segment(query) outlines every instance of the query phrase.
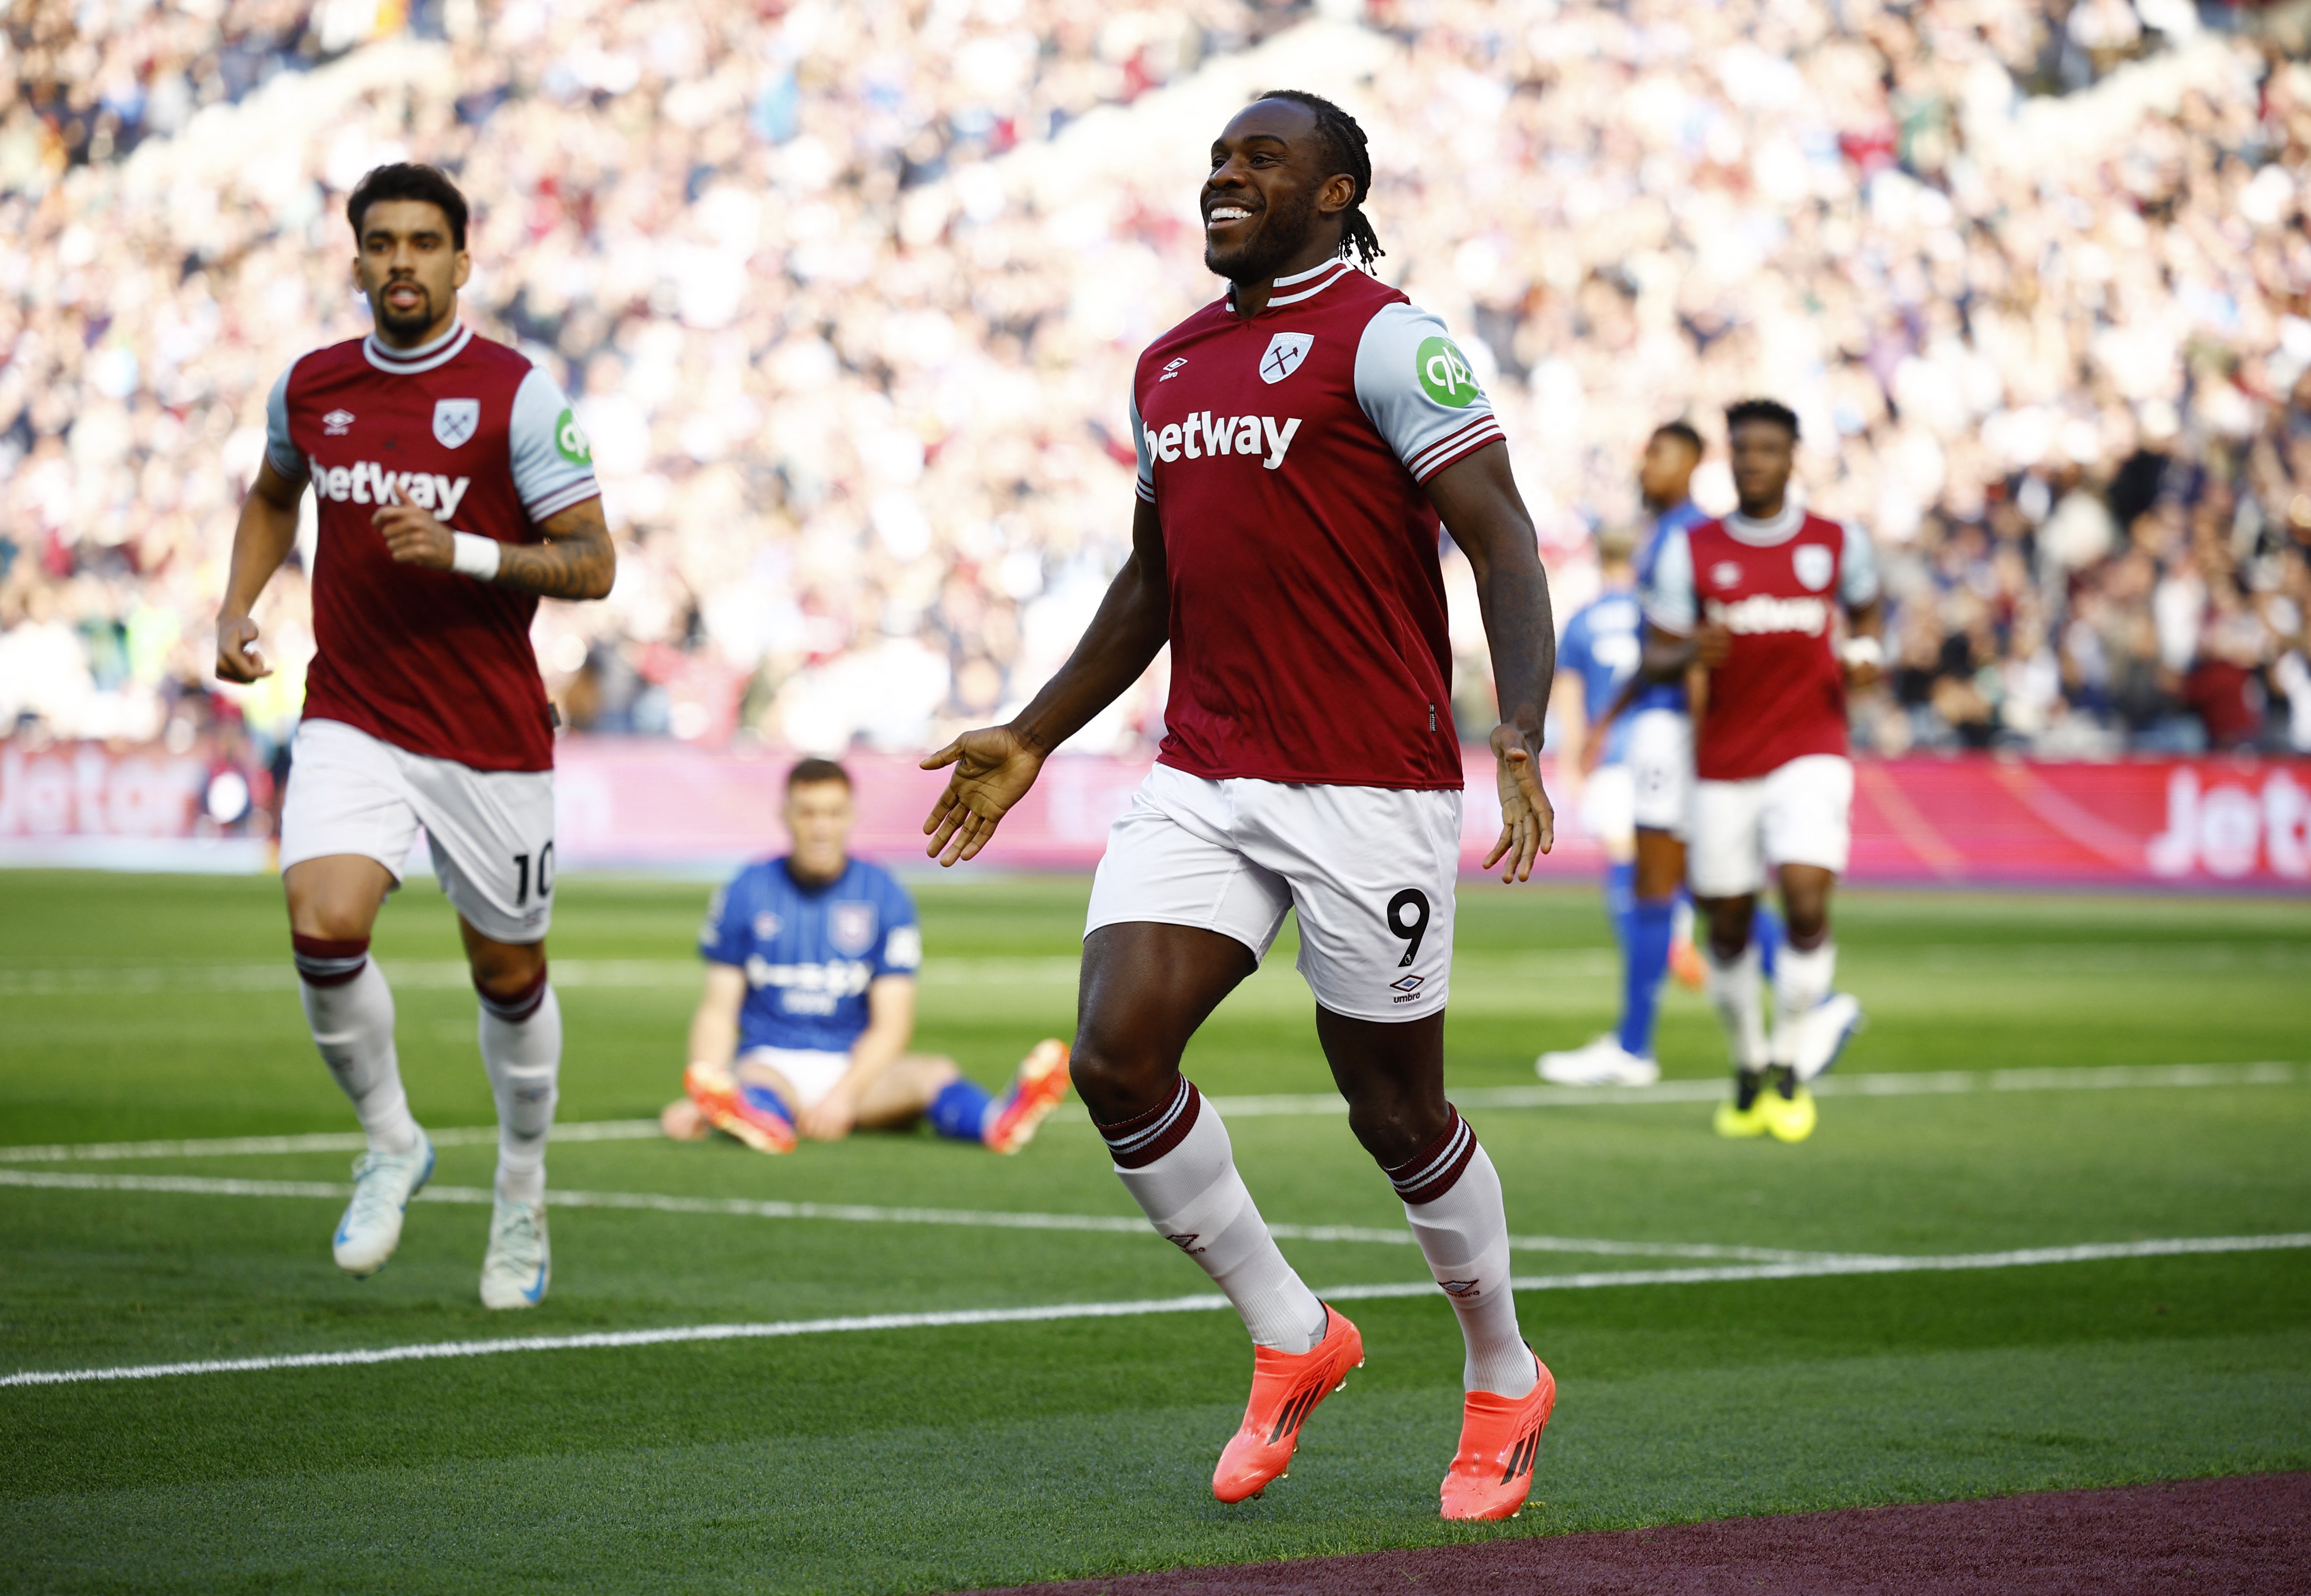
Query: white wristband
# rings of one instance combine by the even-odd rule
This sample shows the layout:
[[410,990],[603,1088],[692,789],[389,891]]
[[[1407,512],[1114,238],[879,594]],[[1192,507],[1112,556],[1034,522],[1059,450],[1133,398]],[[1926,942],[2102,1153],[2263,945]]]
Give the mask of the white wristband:
[[1846,665],[1855,667],[1879,667],[1883,665],[1884,654],[1880,640],[1875,636],[1860,635],[1846,638],[1840,650],[1841,658]]
[[452,570],[482,581],[493,580],[501,569],[501,545],[495,538],[458,531],[453,534]]

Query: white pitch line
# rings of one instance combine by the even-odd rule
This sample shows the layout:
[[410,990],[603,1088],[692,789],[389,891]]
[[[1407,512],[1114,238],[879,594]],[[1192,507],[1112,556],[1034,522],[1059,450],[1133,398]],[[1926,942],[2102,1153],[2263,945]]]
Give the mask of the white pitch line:
[[[628,1348],[671,1344],[881,1330],[1035,1322],[1220,1310],[1231,1306],[1224,1295],[1206,1294],[1178,1297],[990,1309],[848,1316],[801,1321],[716,1324],[631,1330],[414,1344],[320,1353],[63,1370],[28,1370],[0,1376],[0,1387],[46,1385],[205,1374],[349,1366],[522,1352]],[[2272,1235],[2163,1239],[1951,1255],[1829,1258],[1804,1261],[1678,1269],[1589,1272],[1514,1278],[1511,1286],[1520,1291],[1598,1289],[1622,1286],[1718,1283],[1927,1271],[1988,1269],[2156,1257],[2311,1249],[2311,1232]],[[1439,1288],[1426,1281],[1320,1288],[1318,1295],[1337,1302],[1425,1296]]]
[[[1824,1076],[1810,1084],[1816,1095],[1878,1097],[1961,1095],[1974,1092],[2097,1090],[2291,1085],[2311,1077],[2302,1067],[2289,1062],[2259,1061],[2247,1063],[2050,1068],[1974,1071],[1908,1071]],[[1512,1086],[1452,1090],[1450,1096],[1463,1110],[1714,1103],[1724,1097],[1728,1088],[1722,1079],[1667,1081],[1644,1087]],[[1226,1118],[1345,1114],[1346,1103],[1336,1093],[1212,1098]]]
[[[1894,1072],[1825,1076],[1811,1085],[1817,1095],[1879,1097],[1961,1095],[1980,1091],[2035,1091],[2283,1086],[2311,1079],[2311,1068],[2288,1061],[2243,1063],[2049,1068],[1978,1071]],[[0,1146],[0,1164],[354,1152],[366,1146],[359,1132],[100,1143]],[[1467,1109],[1504,1109],[1714,1103],[1726,1094],[1723,1081],[1670,1080],[1650,1087],[1482,1086],[1452,1092],[1452,1101]],[[1215,1096],[1209,1100],[1227,1118],[1345,1115],[1346,1102],[1336,1094]],[[663,1134],[657,1120],[557,1123],[551,1133],[555,1144],[653,1139]],[[432,1128],[427,1133],[438,1147],[495,1145],[496,1127]],[[1076,1125],[1088,1122],[1077,1112],[1060,1114],[1048,1124]]]
[[[1145,1235],[1150,1232],[1144,1217],[822,1203],[549,1189],[551,1206],[789,1220],[953,1226]],[[338,1182],[0,1170],[0,1187],[179,1195],[343,1200],[351,1195],[351,1185]],[[1741,1246],[1530,1235],[1510,1237],[1513,1248],[1529,1252],[1656,1258],[1718,1259],[1777,1262],[1842,1258],[1849,1254]],[[1408,1230],[1377,1227],[1271,1224],[1270,1234],[1281,1240],[1410,1245],[1416,1242]],[[416,1201],[485,1207],[494,1200],[489,1189],[431,1184]]]

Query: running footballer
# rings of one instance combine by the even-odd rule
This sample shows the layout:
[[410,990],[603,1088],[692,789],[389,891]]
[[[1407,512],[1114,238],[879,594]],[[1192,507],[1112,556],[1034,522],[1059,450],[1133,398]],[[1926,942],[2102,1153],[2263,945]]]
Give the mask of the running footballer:
[[1461,1439],[1441,1488],[1446,1518],[1502,1519],[1522,1507],[1556,1383],[1518,1333],[1501,1185],[1489,1158],[1443,1093],[1443,1042],[1461,818],[1462,765],[1450,709],[1445,596],[1437,554],[1439,519],[1472,563],[1500,694],[1501,724],[1491,734],[1504,824],[1487,864],[1521,881],[1552,841],[1552,815],[1535,776],[1555,646],[1545,575],[1489,403],[1441,323],[1362,270],[1380,250],[1362,208],[1372,174],[1363,130],[1338,106],[1305,92],[1274,92],[1240,111],[1215,143],[1201,199],[1207,266],[1231,283],[1226,294],[1157,339],[1139,359],[1130,399],[1139,458],[1132,553],[1073,656],[1015,721],[962,736],[925,763],[955,772],[924,825],[946,865],[978,855],[1051,754],[1172,647],[1172,686],[1158,763],[1111,835],[1089,907],[1072,1074],[1123,1182],[1157,1230],[1207,1270],[1241,1313],[1255,1346],[1251,1397],[1212,1481],[1224,1503],[1256,1496],[1285,1471],[1308,1414],[1364,1356],[1356,1327],[1313,1295],[1281,1255],[1236,1170],[1220,1115],[1179,1072],[1183,1048],[1206,1015],[1260,964],[1288,909],[1296,910],[1319,1036],[1359,1139],[1390,1177],[1466,1339]]
[[[1719,1134],[1801,1141],[1813,1131],[1817,1111],[1807,1083],[1831,1067],[1862,1020],[1856,999],[1833,990],[1836,955],[1828,919],[1833,887],[1848,865],[1854,772],[1848,755],[1846,690],[1875,681],[1882,660],[1880,590],[1873,545],[1861,528],[1807,512],[1790,494],[1800,423],[1792,410],[1771,399],[1750,399],[1726,411],[1738,511],[1670,532],[1660,546],[1644,597],[1648,626],[1644,669],[1653,680],[1681,681],[1698,665],[1705,686],[1694,708],[1696,781],[1690,809],[1690,887],[1707,929],[1707,989],[1729,1038],[1735,1074],[1733,1095],[1715,1114]],[[1761,998],[1758,898],[1771,868],[1780,886],[1787,930],[1774,967],[1775,1025],[1767,1039]]]
[[268,674],[250,611],[296,540],[300,499],[310,485],[318,504],[318,545],[311,582],[316,645],[283,806],[280,858],[303,1004],[318,1051],[358,1112],[369,1147],[354,1164],[354,1193],[332,1241],[337,1266],[359,1278],[383,1267],[398,1245],[406,1207],[433,1170],[433,1147],[412,1115],[397,1071],[393,995],[369,952],[371,929],[423,825],[442,888],[455,908],[479,1003],[479,1045],[499,1108],[500,1151],[480,1296],[493,1309],[535,1305],[550,1280],[543,1161],[556,1097],[562,1024],[544,954],[554,893],[554,722],[528,634],[539,596],[593,599],[609,592],[615,565],[586,441],[558,385],[519,351],[478,336],[458,321],[457,293],[468,276],[466,199],[432,167],[396,163],[369,172],[346,207],[357,245],[353,273],[375,320],[370,335],[301,356],[271,390],[264,457],[240,519],[217,631],[217,675],[244,684]]

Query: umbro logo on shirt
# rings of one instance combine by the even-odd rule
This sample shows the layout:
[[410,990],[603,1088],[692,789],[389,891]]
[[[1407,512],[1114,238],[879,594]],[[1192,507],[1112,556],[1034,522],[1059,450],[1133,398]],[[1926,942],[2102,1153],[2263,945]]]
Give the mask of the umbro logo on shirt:
[[1163,374],[1158,379],[1158,382],[1169,380],[1177,376],[1188,362],[1186,357],[1178,357],[1167,363]]
[[1150,456],[1166,462],[1231,454],[1264,457],[1261,462],[1266,469],[1279,469],[1303,420],[1288,417],[1281,425],[1271,416],[1215,417],[1210,412],[1192,412],[1183,423],[1146,428],[1146,443]]
[[346,434],[356,418],[353,414],[340,407],[328,412],[323,415],[325,436],[342,436]]

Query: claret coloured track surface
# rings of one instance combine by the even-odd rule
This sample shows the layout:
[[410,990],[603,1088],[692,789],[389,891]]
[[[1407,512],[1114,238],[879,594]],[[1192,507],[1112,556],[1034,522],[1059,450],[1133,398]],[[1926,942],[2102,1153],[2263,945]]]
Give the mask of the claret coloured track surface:
[[2311,1473],[2291,1473],[1968,1501],[1845,1510],[1223,1567],[1205,1567],[983,1592],[980,1596],[1172,1596],[1189,1592],[1240,1596],[1401,1596],[1417,1591],[1481,1596],[1747,1596],[1762,1590],[1782,1596],[2141,1596],[2224,1592],[2279,1596],[2311,1591]]

